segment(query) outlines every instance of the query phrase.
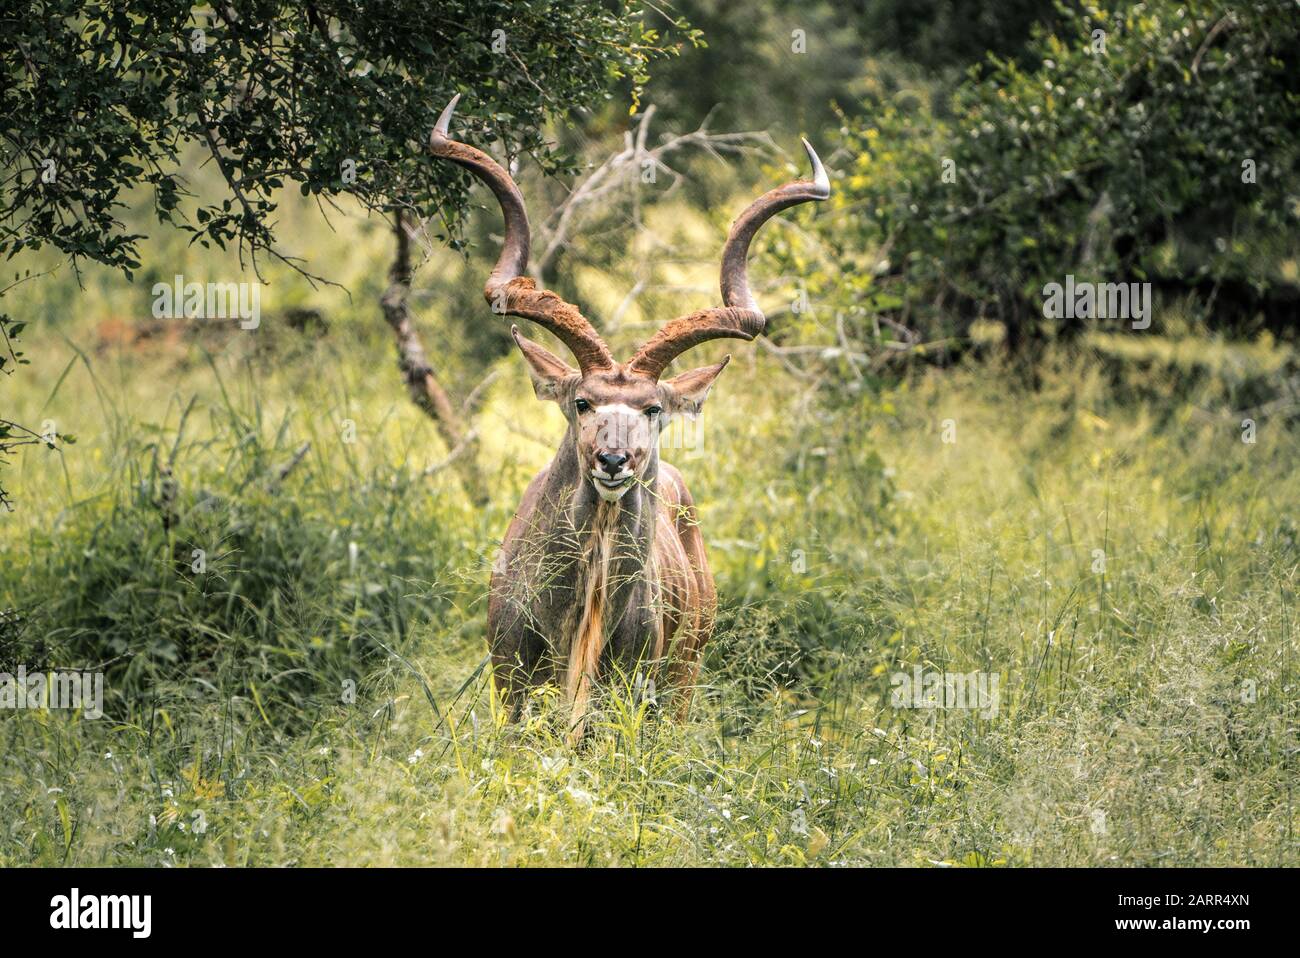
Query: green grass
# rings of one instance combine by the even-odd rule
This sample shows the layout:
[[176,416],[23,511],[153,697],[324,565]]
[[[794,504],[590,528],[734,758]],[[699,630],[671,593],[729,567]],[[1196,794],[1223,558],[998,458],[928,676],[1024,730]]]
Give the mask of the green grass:
[[[1032,393],[993,363],[919,376],[900,386],[813,393],[752,351],[742,349],[710,399],[702,451],[674,455],[699,502],[722,609],[690,720],[663,720],[620,688],[609,689],[589,744],[567,749],[545,693],[528,725],[504,726],[491,694],[483,641],[487,569],[520,491],[560,433],[558,413],[535,403],[518,360],[506,359],[480,418],[492,504],[473,510],[449,473],[420,474],[444,452],[400,390],[387,344],[341,330],[315,345],[241,337],[213,353],[121,359],[51,335],[28,343],[44,378],[32,374],[12,416],[78,435],[66,452],[27,451],[10,477],[20,508],[0,525],[0,604],[22,615],[6,626],[6,660],[108,671],[105,719],[26,711],[0,715],[0,865],[395,865],[1186,865],[1297,865],[1296,706],[1297,427],[1282,414],[1260,418],[1254,445],[1222,410],[1247,406],[1222,376],[1175,376],[1159,361],[1117,368],[1092,356],[1064,356]],[[892,708],[890,674],[914,668],[998,674],[1002,698],[997,715]],[[311,452],[281,485],[275,471],[306,440]],[[174,515],[164,527],[164,466],[176,483]],[[206,572],[192,572],[193,549],[206,551]],[[356,422],[356,442],[342,442],[344,419]]]

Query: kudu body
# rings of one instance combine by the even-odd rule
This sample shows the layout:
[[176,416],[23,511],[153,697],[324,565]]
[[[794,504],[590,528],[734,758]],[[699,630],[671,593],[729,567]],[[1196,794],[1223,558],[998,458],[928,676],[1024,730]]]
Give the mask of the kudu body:
[[629,677],[645,666],[649,677],[662,676],[684,713],[714,621],[716,595],[693,502],[679,471],[658,458],[658,433],[675,415],[697,415],[712,384],[729,360],[659,379],[673,359],[694,346],[720,337],[752,340],[766,324],[749,288],[746,263],[750,240],[765,221],[784,208],[829,196],[829,180],[814,150],[804,141],[815,177],[776,188],[753,203],[734,223],[722,252],[721,288],[724,307],[703,310],[669,321],[625,363],[619,363],[580,311],[524,276],[529,252],[529,229],[522,196],[509,174],[489,156],[447,136],[457,97],[445,109],[430,137],[430,152],[467,168],[493,190],[506,220],[503,249],[483,291],[494,312],[527,318],[555,334],[577,358],[578,370],[511,330],[527,364],[537,397],[559,403],[569,425],[553,460],[532,480],[506,534],[492,573],[488,610],[488,635],[497,687],[512,715],[518,715],[530,691],[552,681],[563,689],[572,712],[571,737],[581,737],[595,682],[616,668]]

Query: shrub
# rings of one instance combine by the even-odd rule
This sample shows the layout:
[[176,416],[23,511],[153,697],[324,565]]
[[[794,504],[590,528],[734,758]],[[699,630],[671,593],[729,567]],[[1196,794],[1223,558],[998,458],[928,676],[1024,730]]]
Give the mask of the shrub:
[[1300,99],[1295,90],[1300,19],[1293,4],[1269,0],[1243,5],[1210,0],[1188,3],[1152,0],[1115,13],[1095,6],[1062,9],[1053,33],[1040,28],[1030,44],[1029,67],[994,56],[953,93],[950,120],[924,97],[896,96],[867,103],[864,120],[847,121],[842,145],[855,157],[835,200],[848,222],[831,240],[837,267],[819,281],[841,308],[862,307],[917,326],[931,337],[985,333],[978,321],[1000,322],[1013,344],[1078,332],[1083,321],[1043,319],[1043,286],[1072,274],[1080,281],[1151,281],[1157,292],[1196,298],[1217,325],[1241,328],[1262,315],[1273,328],[1284,328],[1295,311],[1296,129],[1300,124]]

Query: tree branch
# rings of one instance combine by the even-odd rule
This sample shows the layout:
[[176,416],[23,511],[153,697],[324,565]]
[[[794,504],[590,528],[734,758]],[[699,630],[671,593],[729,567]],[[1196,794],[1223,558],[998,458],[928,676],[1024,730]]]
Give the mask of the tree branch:
[[411,234],[404,213],[399,210],[394,217],[395,255],[389,274],[389,285],[380,300],[385,319],[395,335],[401,373],[412,401],[432,419],[450,453],[444,463],[458,465],[467,494],[476,505],[483,505],[489,498],[474,456],[466,455],[477,442],[477,434],[466,431],[447,393],[438,381],[414,326],[408,305],[411,275],[410,246]]

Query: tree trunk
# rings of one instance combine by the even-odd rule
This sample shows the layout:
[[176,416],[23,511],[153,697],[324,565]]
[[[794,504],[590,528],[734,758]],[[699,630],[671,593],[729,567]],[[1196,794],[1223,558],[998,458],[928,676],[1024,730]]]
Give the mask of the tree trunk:
[[448,450],[448,461],[460,474],[468,496],[477,505],[483,505],[488,500],[487,491],[474,454],[477,437],[471,432],[467,432],[447,393],[438,381],[414,326],[407,302],[411,282],[410,240],[404,215],[400,211],[395,215],[394,230],[397,244],[394,260],[389,273],[390,282],[381,299],[384,317],[396,337],[400,369],[411,400],[432,419]]

